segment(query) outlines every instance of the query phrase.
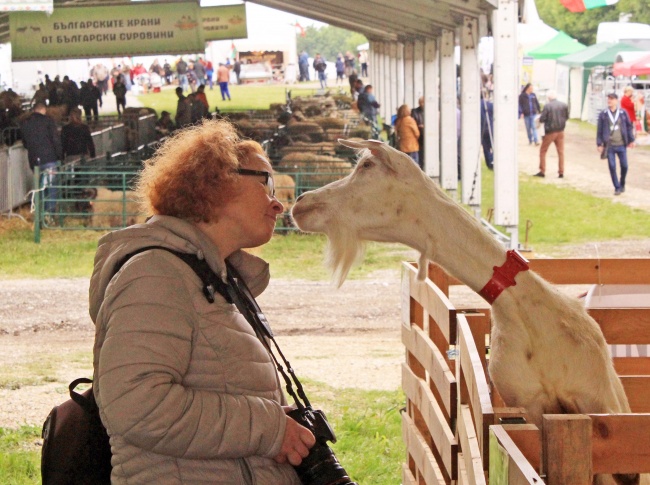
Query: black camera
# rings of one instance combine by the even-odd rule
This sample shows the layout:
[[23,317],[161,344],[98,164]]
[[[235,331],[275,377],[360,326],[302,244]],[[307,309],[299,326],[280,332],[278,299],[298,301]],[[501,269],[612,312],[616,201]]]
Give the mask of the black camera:
[[336,442],[336,437],[323,412],[319,410],[314,410],[310,407],[305,407],[301,409],[296,409],[288,413],[290,417],[313,433],[316,439],[315,445],[311,448],[308,456],[302,460],[300,465],[294,467],[303,485],[358,485],[349,478],[345,470],[338,461],[331,448],[327,445],[327,441]]

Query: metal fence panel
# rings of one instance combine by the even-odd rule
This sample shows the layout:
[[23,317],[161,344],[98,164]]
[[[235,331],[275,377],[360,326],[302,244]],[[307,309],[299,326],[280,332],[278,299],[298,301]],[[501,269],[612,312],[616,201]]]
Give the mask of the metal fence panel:
[[29,167],[27,152],[20,142],[11,147],[6,147],[0,150],[0,174],[2,182],[0,182],[0,211],[5,212],[15,208],[26,200],[26,196],[33,186],[33,175]]

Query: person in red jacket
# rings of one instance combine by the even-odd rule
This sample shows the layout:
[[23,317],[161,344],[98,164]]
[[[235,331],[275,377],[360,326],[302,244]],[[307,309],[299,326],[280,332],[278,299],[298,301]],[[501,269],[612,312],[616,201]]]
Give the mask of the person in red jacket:
[[632,86],[626,86],[624,90],[624,94],[621,100],[621,108],[626,111],[631,122],[634,127],[637,120],[635,110],[634,99],[633,101],[634,94],[634,90]]

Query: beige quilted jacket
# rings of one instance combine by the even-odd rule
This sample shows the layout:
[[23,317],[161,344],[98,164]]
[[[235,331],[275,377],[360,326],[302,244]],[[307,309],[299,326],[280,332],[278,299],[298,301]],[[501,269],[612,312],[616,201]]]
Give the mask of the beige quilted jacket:
[[[235,307],[219,297],[210,305],[203,294],[201,282],[192,269],[174,255],[162,250],[145,251],[131,258],[112,279],[115,266],[124,256],[144,246],[163,246],[203,257],[218,274],[225,274],[225,265],[211,241],[192,224],[172,217],[156,216],[147,223],[111,233],[100,239],[90,286],[90,314],[96,326],[94,354],[94,390],[103,422],[109,432],[113,456],[112,484],[213,484],[300,485],[292,466],[276,464],[272,459],[279,452],[285,431],[284,398],[276,372],[268,354],[248,323]],[[229,258],[257,297],[268,285],[268,265],[261,259],[238,251]]]

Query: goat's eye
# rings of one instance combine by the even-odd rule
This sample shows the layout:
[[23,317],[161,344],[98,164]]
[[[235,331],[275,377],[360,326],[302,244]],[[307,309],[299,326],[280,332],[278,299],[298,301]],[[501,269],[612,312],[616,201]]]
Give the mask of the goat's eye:
[[369,168],[373,166],[374,164],[370,161],[368,160],[364,162],[362,166],[364,168]]

